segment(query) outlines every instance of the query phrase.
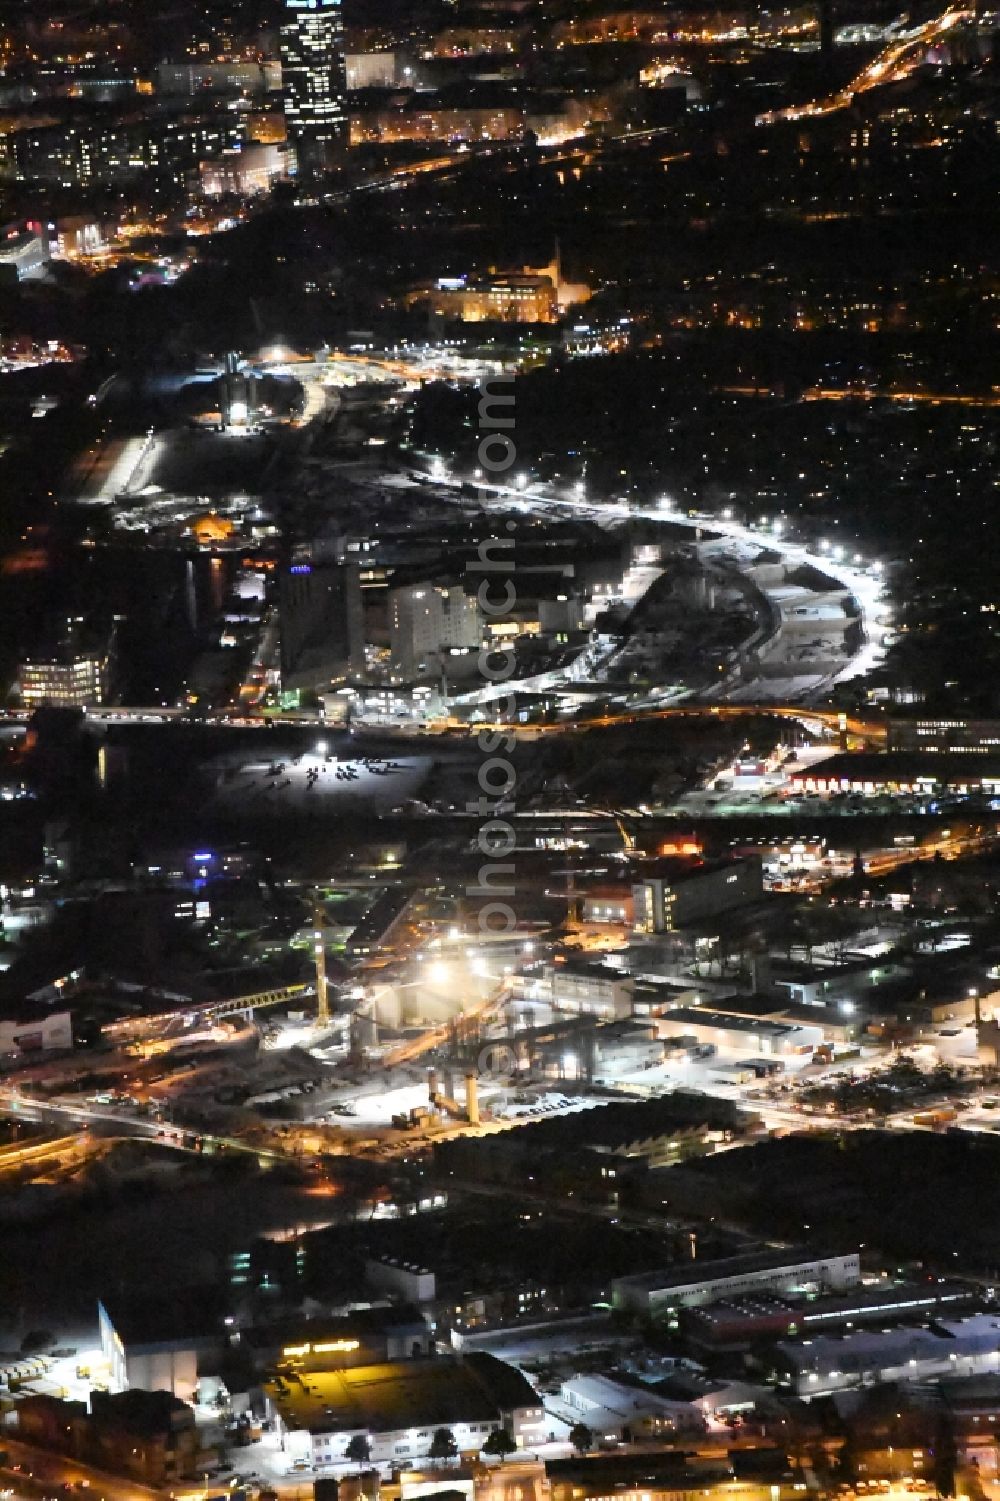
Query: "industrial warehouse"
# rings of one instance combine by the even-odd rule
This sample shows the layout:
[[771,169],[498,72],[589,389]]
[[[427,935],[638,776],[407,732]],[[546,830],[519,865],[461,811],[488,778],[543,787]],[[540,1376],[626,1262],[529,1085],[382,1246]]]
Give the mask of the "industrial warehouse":
[[264,1387],[267,1405],[291,1464],[322,1466],[344,1459],[353,1436],[369,1437],[374,1462],[399,1462],[424,1454],[436,1428],[447,1427],[453,1434],[459,1452],[479,1452],[492,1430],[505,1429],[519,1449],[541,1443],[547,1431],[545,1414],[531,1385],[519,1371],[487,1353],[472,1353],[459,1358],[445,1356],[330,1371],[294,1369],[278,1375]]
[[961,796],[977,793],[993,797],[1000,791],[1000,759],[996,755],[973,751],[902,751],[837,753],[789,775],[789,783],[794,791],[827,794],[845,792],[870,796],[885,794],[928,794],[937,790]]

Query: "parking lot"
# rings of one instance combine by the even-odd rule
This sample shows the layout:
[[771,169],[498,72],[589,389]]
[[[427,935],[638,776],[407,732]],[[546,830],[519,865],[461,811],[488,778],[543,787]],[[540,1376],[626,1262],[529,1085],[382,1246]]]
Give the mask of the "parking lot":
[[224,805],[236,803],[255,812],[308,811],[322,805],[339,802],[371,808],[376,814],[408,805],[416,799],[432,768],[431,759],[422,757],[394,759],[363,757],[344,758],[316,750],[269,761],[254,759],[241,764],[229,764],[220,769],[215,786],[215,798]]

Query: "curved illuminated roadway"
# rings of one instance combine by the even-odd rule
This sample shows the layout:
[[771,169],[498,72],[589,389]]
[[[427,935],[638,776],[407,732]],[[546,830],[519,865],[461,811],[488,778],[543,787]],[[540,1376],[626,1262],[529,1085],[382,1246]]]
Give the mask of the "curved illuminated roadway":
[[849,107],[855,95],[876,87],[900,81],[909,75],[920,64],[922,50],[961,22],[975,19],[975,11],[971,8],[951,6],[942,14],[904,32],[842,89],[824,99],[765,113],[757,117],[757,125],[766,125],[824,115]]
[[[638,506],[623,502],[589,502],[578,496],[571,498],[554,496],[523,484],[488,487],[506,506],[537,513],[541,510],[569,511],[574,515],[596,519],[649,520],[664,526],[695,528],[749,547],[774,551],[791,568],[812,568],[847,591],[857,604],[862,643],[847,663],[827,680],[831,685],[871,673],[881,662],[890,628],[891,611],[884,589],[880,563],[865,564],[857,553],[849,559],[840,545],[813,550],[784,536],[780,524],[754,529],[727,517],[681,511],[664,501],[655,506]],[[821,712],[801,703],[789,712],[818,718]],[[724,706],[736,710],[739,705]]]

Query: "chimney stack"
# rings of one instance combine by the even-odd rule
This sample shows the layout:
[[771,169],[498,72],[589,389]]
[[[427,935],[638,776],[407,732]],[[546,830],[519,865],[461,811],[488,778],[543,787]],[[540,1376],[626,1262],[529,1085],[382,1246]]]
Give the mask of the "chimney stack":
[[466,1077],[466,1111],[469,1123],[475,1126],[480,1125],[480,1118],[478,1096],[478,1081],[475,1073],[468,1073]]

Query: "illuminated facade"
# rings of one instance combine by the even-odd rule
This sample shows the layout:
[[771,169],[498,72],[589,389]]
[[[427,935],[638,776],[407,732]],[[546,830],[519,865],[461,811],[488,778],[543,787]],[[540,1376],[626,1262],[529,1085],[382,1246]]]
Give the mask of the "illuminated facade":
[[282,73],[286,124],[289,139],[296,149],[300,168],[320,169],[331,163],[337,148],[346,140],[346,81],[343,20],[340,0],[285,0],[286,21],[281,30]]
[[700,863],[646,878],[632,885],[634,931],[646,934],[668,931],[733,908],[760,900],[763,894],[762,864],[759,858],[751,857],[736,861],[722,861],[715,865]]
[[479,107],[472,105],[454,108],[431,107],[414,101],[409,108],[392,107],[371,111],[354,112],[350,120],[350,139],[352,145],[371,143],[398,143],[406,141],[433,141],[445,143],[516,140],[522,138],[525,122],[523,109],[516,104]]
[[24,705],[32,709],[45,705],[58,707],[81,708],[102,703],[103,699],[106,661],[96,654],[67,652],[63,655],[26,660],[20,664],[17,675]]
[[395,51],[385,50],[370,52],[358,52],[347,54],[345,61],[347,86],[349,90],[393,87],[403,73],[403,66]]
[[235,114],[207,113],[163,114],[151,110],[147,119],[106,120],[100,115],[84,124],[60,123],[22,130],[0,137],[0,177],[82,187],[128,181],[146,172],[157,173],[180,185],[198,162],[241,145],[245,126]]
[[505,274],[473,281],[463,278],[441,279],[431,288],[423,287],[408,296],[408,304],[425,303],[433,314],[443,318],[471,322],[493,321],[511,323],[553,323],[558,315],[556,287],[548,276],[521,274]]
[[0,275],[9,280],[20,281],[32,279],[44,273],[49,257],[47,241],[41,233],[34,230],[13,228],[5,233],[0,242]]
[[476,599],[466,595],[460,586],[443,587],[425,584],[413,587],[398,588],[391,592],[389,613],[392,674],[395,681],[409,682],[439,671],[443,656],[478,651],[483,635],[482,622]]
[[566,96],[553,105],[533,107],[510,97],[485,101],[481,97],[452,102],[443,94],[411,91],[388,104],[355,108],[350,115],[349,132],[351,145],[416,141],[450,143],[492,141],[521,141],[530,130],[542,145],[557,145],[580,136],[591,123],[610,118],[608,102],[596,96],[578,100]]
[[209,196],[221,196],[231,194],[247,196],[268,192],[276,180],[286,175],[287,156],[283,146],[276,144],[253,143],[201,163],[199,167],[202,191]]

